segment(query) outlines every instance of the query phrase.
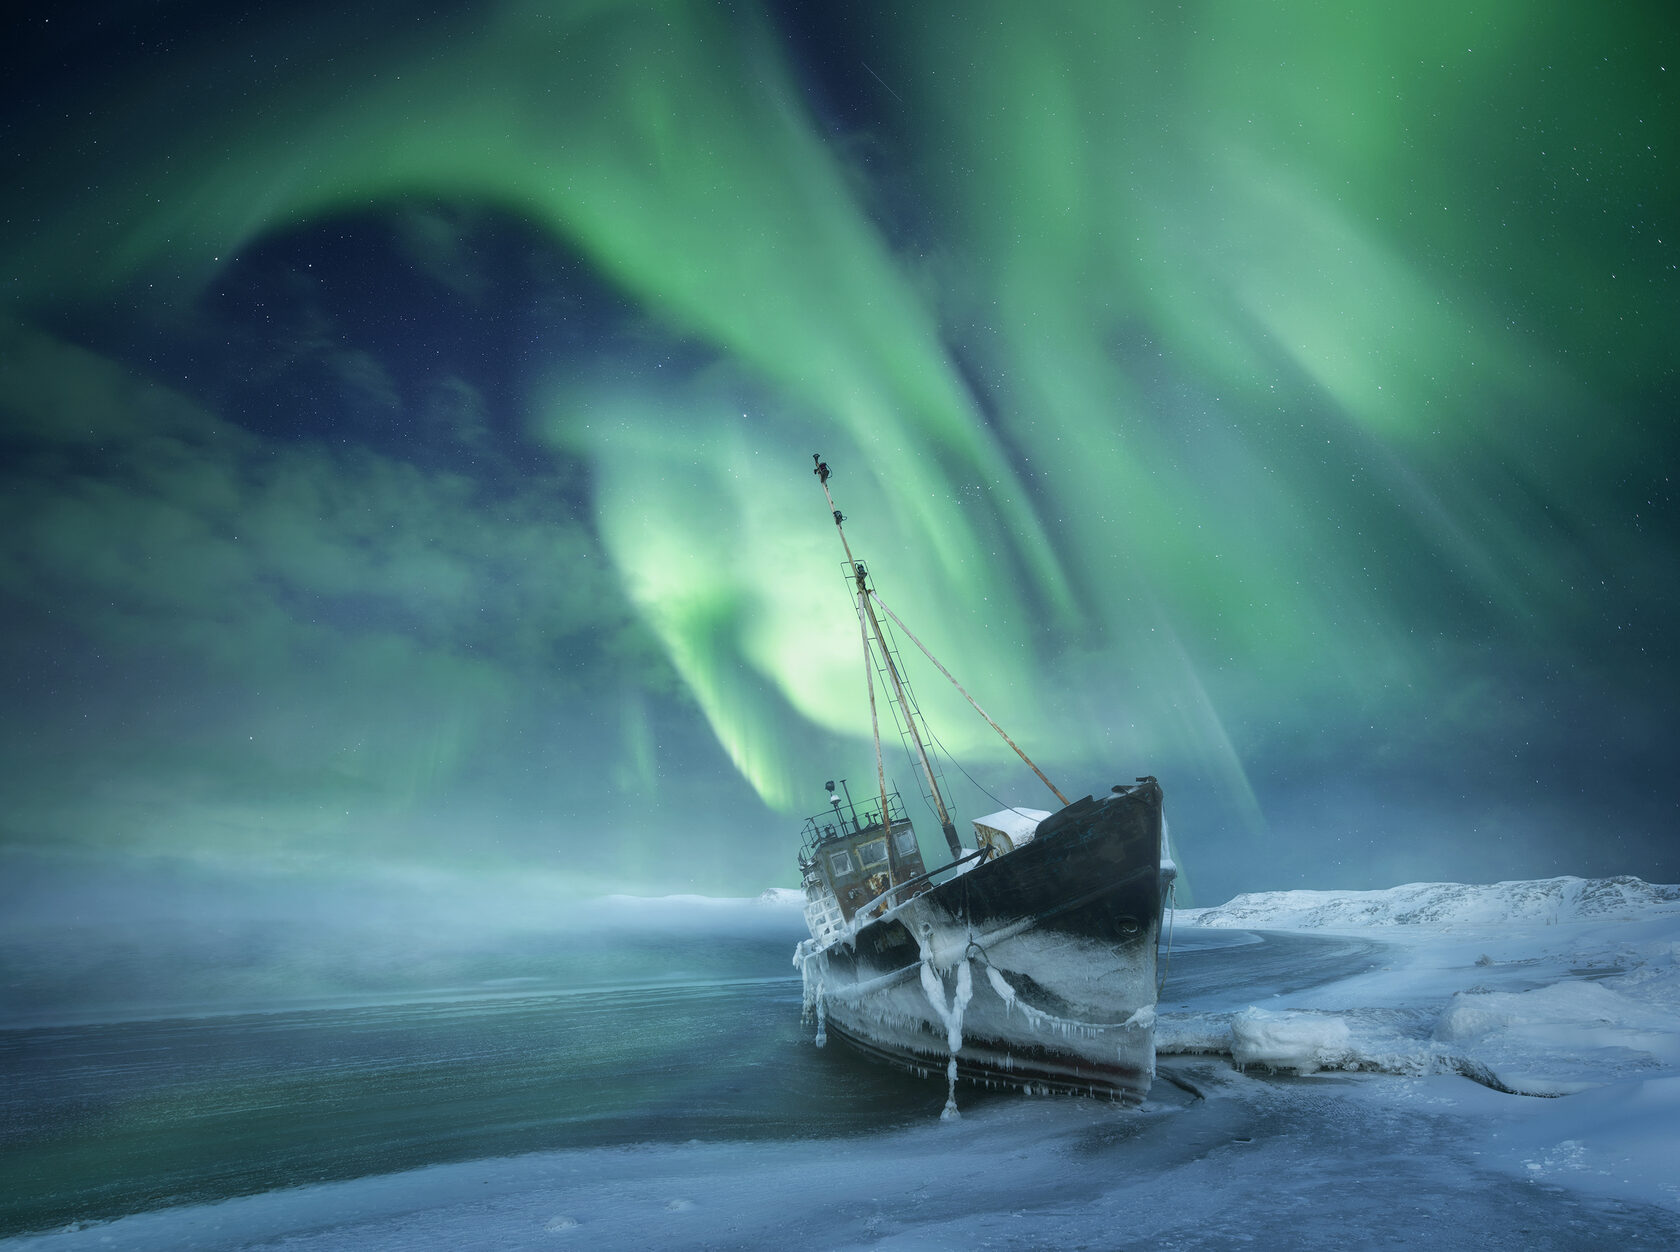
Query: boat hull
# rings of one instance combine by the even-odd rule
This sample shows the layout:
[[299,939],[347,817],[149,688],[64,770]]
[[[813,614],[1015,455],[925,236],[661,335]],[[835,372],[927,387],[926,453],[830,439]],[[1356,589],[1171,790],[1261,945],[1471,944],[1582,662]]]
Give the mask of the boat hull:
[[824,948],[803,944],[799,954],[808,1003],[820,1020],[819,1037],[828,1031],[866,1055],[919,1072],[947,1073],[953,1059],[959,1078],[1026,1089],[1088,1093],[1135,1103],[1145,1098],[1153,1076],[1157,946],[1162,906],[1160,788],[1151,779],[1124,794],[1080,801],[1045,819],[1029,844],[943,882]]

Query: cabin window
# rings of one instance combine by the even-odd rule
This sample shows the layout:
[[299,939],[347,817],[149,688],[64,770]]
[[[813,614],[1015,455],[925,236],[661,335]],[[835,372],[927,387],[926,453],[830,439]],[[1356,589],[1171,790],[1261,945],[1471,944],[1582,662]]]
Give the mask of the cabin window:
[[883,838],[871,841],[862,845],[859,849],[860,858],[863,865],[869,867],[888,863],[887,841]]
[[896,836],[896,846],[900,857],[907,857],[918,853],[918,847],[915,834],[910,830],[900,831]]
[[853,872],[853,866],[851,856],[849,851],[842,850],[831,854],[830,860],[832,873],[837,876],[847,875]]

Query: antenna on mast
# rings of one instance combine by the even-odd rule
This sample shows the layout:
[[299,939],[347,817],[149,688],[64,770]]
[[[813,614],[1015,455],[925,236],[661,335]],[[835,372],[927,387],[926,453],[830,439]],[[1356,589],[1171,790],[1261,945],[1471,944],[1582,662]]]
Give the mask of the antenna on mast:
[[[828,502],[856,588],[861,616],[866,615],[869,630],[863,635],[867,663],[870,632],[872,632],[893,693],[915,746],[943,832],[953,857],[962,856],[961,844],[939,787],[936,776],[916,723],[912,705],[906,696],[903,681],[875,612],[866,567],[854,558],[843,530],[844,516],[835,505],[828,486],[831,469],[818,453],[813,453],[814,470]],[[877,761],[881,790],[883,824],[890,830],[884,775],[877,722],[874,733]]]

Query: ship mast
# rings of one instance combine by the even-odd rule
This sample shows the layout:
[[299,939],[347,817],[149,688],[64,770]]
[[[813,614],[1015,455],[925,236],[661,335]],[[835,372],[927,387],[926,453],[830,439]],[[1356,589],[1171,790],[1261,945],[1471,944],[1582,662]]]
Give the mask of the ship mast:
[[[886,673],[916,749],[944,835],[953,857],[961,857],[962,849],[905,692],[903,682],[886,641],[884,632],[874,610],[865,567],[853,557],[843,529],[844,516],[835,506],[827,484],[831,471],[819,454],[813,453],[814,470],[828,502],[846,557],[847,564],[855,582],[860,605],[878,646]],[[888,812],[883,780],[882,809],[883,826],[890,831],[891,819]],[[876,727],[876,748],[878,760],[880,755],[879,731]]]

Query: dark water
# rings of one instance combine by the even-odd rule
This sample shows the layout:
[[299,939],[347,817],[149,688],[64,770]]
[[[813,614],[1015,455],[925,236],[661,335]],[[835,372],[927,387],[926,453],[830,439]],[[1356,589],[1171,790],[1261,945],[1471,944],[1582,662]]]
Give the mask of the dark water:
[[0,1031],[0,1234],[299,1184],[395,1171],[432,1163],[610,1143],[841,1135],[926,1117],[943,1103],[943,1089],[862,1061],[836,1048],[817,1050],[800,1020],[801,984],[789,965],[792,937],[785,942],[741,941],[728,946],[735,977],[710,976],[676,983],[488,991],[404,1002]]
[[[362,1177],[439,1163],[554,1149],[634,1142],[837,1137],[927,1120],[943,1105],[945,1087],[860,1060],[841,1046],[817,1050],[800,1018],[801,986],[790,966],[791,934],[681,941],[708,944],[705,961],[656,941],[619,936],[614,951],[588,965],[586,986],[536,985],[529,979],[400,1001],[0,1030],[0,1233],[11,1233],[314,1182]],[[1340,942],[1282,935],[1259,945],[1219,936],[1181,939],[1165,1001],[1241,997],[1259,962],[1300,982],[1344,975],[1367,955]],[[666,971],[667,978],[599,980],[604,969],[618,975]],[[704,972],[672,979],[686,963]],[[973,1092],[967,1103],[1001,1097]]]

